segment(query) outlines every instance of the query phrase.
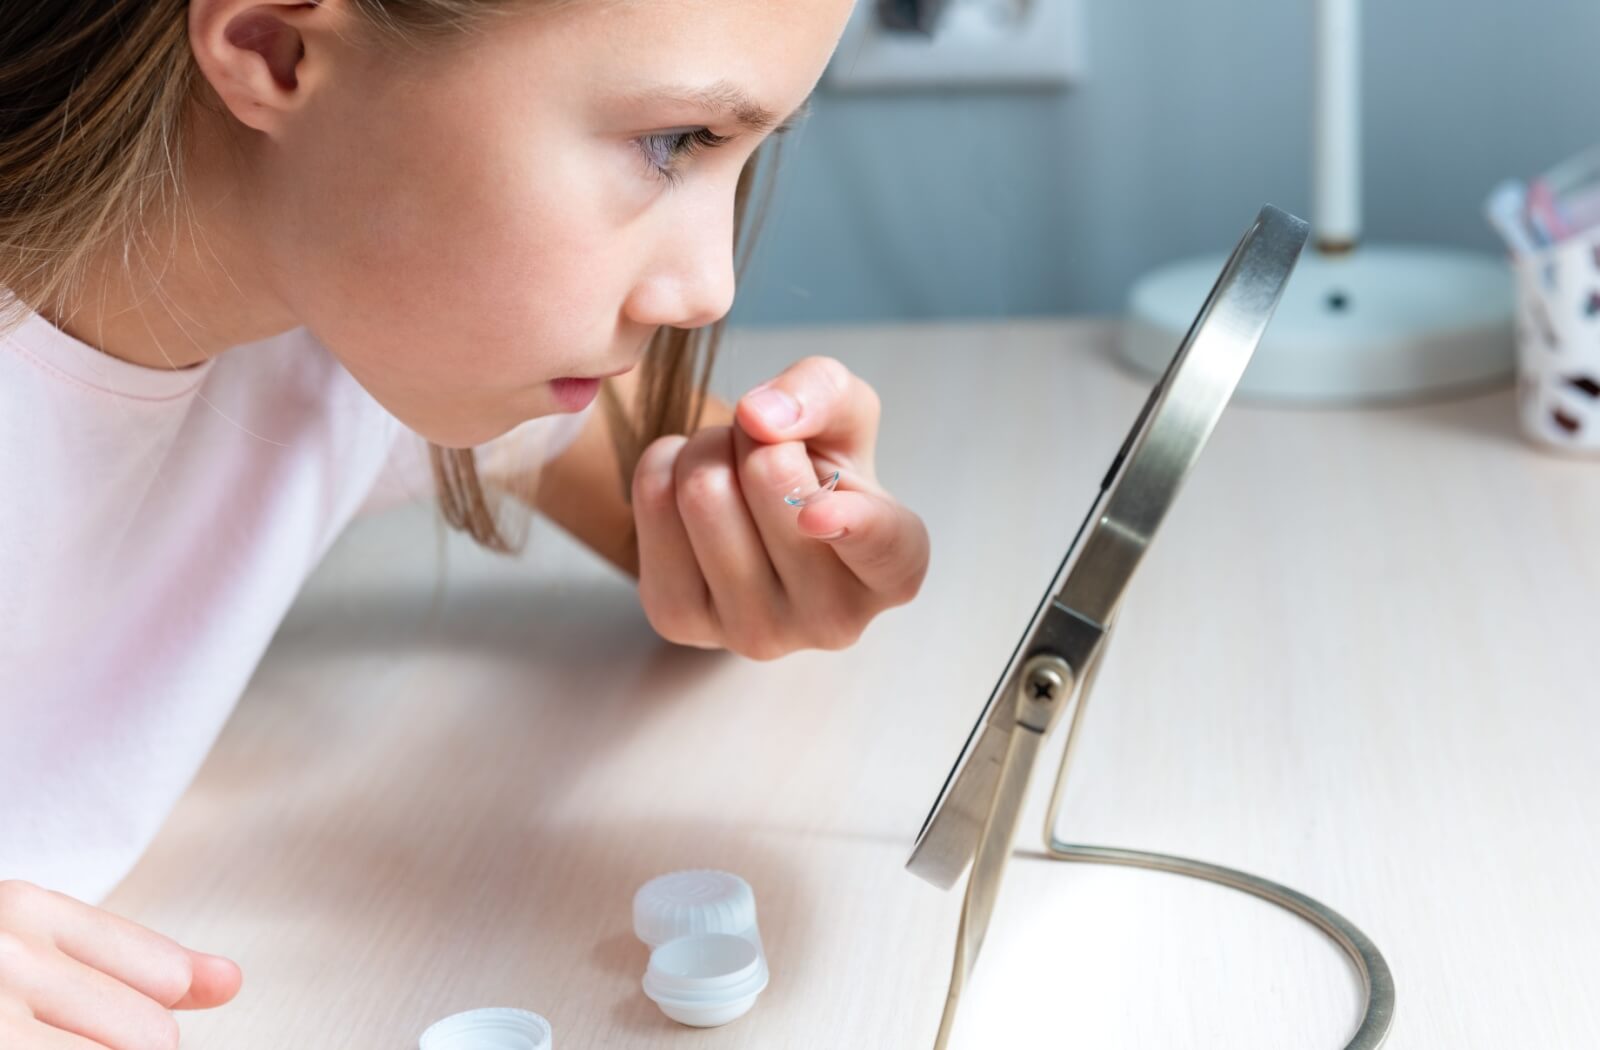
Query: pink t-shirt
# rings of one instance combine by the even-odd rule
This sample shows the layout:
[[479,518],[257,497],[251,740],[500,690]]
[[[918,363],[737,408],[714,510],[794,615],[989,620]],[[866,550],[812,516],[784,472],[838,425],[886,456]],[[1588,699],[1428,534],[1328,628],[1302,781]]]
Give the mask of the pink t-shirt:
[[[0,878],[22,878],[95,903],[130,870],[198,769],[302,583],[346,524],[364,510],[433,494],[424,443],[375,402],[303,327],[180,371],[151,370],[109,357],[33,314],[0,340]],[[593,407],[528,422],[494,444],[524,462],[543,463],[574,439]]]

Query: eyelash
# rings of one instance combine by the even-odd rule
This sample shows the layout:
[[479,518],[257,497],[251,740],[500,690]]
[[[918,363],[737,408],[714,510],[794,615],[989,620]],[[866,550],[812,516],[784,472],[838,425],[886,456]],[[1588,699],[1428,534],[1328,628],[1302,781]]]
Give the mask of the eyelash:
[[728,136],[721,136],[703,127],[689,131],[651,134],[639,137],[634,141],[654,175],[675,186],[681,180],[682,174],[676,166],[677,161],[703,151],[724,145],[732,139]]

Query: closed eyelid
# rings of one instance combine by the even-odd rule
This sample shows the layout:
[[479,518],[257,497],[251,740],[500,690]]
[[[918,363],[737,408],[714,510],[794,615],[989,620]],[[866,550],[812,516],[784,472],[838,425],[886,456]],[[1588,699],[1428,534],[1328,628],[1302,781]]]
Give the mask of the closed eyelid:
[[648,162],[652,171],[669,183],[676,183],[681,176],[678,167],[679,162],[699,152],[724,145],[730,140],[702,126],[676,131],[653,132],[632,139]]

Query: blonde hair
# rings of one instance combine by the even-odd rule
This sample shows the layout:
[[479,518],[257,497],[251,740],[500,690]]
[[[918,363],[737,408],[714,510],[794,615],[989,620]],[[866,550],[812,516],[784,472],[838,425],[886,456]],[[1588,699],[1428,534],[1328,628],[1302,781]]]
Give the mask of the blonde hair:
[[[9,12],[0,30],[0,333],[17,324],[31,307],[60,316],[60,306],[84,278],[88,262],[109,245],[133,245],[149,216],[180,206],[183,188],[181,163],[186,118],[200,80],[188,40],[188,0],[31,0]],[[644,355],[635,405],[625,406],[608,380],[599,395],[621,470],[623,500],[628,500],[635,466],[644,448],[661,435],[693,432],[699,425],[724,322],[700,329],[660,328]],[[515,0],[351,0],[378,45],[424,47],[472,34],[492,15],[518,6]],[[435,447],[430,451],[443,519],[492,550],[514,550],[499,526],[473,451]],[[757,222],[746,221],[766,146],[748,162],[739,180],[735,205],[739,270],[747,260]],[[576,0],[531,0],[549,5]]]

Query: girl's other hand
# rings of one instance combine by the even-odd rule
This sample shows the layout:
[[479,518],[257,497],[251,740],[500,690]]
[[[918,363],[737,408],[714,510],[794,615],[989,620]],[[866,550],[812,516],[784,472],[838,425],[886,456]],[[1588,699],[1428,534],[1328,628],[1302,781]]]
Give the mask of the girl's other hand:
[[214,1007],[236,996],[242,980],[239,968],[227,959],[192,951],[161,935],[64,895],[16,880],[0,882],[0,1047],[34,1050],[177,1050],[180,1031],[171,1010]]
[[[873,459],[881,404],[872,388],[832,357],[808,357],[744,396],[736,407],[734,425],[704,427],[691,436],[664,436],[645,449],[634,476],[632,498],[638,542],[641,603],[653,627],[667,640],[703,648],[726,648],[760,661],[803,648],[842,649],[854,643],[868,622],[884,609],[909,602],[919,590],[930,559],[928,534],[922,520],[877,484]],[[837,469],[841,475],[836,491],[797,509],[784,499],[791,492],[810,493]]]

